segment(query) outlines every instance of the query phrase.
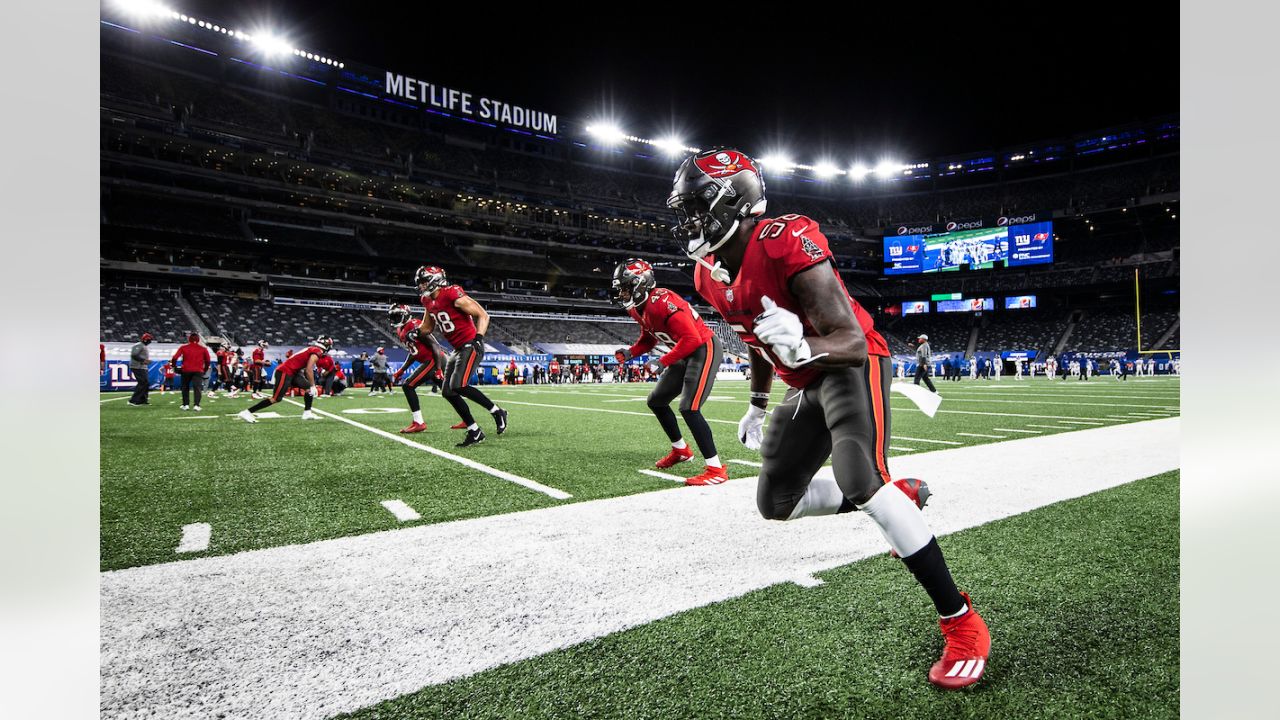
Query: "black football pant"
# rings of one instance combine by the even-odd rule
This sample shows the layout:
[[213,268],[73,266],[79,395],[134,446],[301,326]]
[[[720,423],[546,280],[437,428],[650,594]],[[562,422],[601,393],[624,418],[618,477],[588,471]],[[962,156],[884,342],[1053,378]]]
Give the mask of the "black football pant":
[[145,369],[141,370],[130,368],[130,373],[135,380],[136,384],[129,402],[133,404],[140,404],[148,402],[149,384],[149,372]]
[[470,384],[470,378],[476,371],[482,358],[482,353],[477,353],[469,343],[453,351],[446,363],[444,374],[443,396],[457,412],[461,420],[469,426],[475,423],[474,417],[464,399],[469,399],[478,404],[489,412],[496,406],[484,393]]
[[195,398],[195,404],[198,405],[203,396],[204,390],[204,380],[205,374],[202,372],[183,372],[181,376],[182,405],[187,406],[191,406],[190,395],[193,390]]
[[757,507],[766,519],[786,520],[805,493],[815,473],[830,456],[836,481],[846,499],[841,512],[852,511],[854,504],[866,503],[882,485],[892,481],[886,464],[890,430],[889,393],[891,374],[890,359],[872,356],[864,366],[824,371],[820,377],[804,389],[788,389],[786,399],[772,411],[761,449],[763,463],[757,487]]
[[[275,382],[272,395],[249,408],[249,412],[255,413],[279,402],[286,397],[290,389],[296,388],[305,390],[311,387],[303,371],[299,371],[291,375],[286,375],[278,370],[275,375]],[[304,393],[304,410],[312,410],[313,398],[310,393]]]
[[433,378],[436,367],[434,360],[425,363],[419,363],[419,367],[409,376],[402,386],[403,391],[411,411],[416,412],[420,411],[420,402],[415,389],[429,381],[434,382]]
[[669,405],[677,395],[681,396],[680,411],[703,457],[708,458],[717,455],[714,437],[700,410],[712,391],[720,360],[723,355],[721,343],[718,337],[714,336],[690,355],[666,368],[648,398],[647,405],[657,418],[668,438],[673,442],[681,439],[681,433],[674,413]]
[[936,389],[931,380],[926,366],[918,364],[914,377],[914,384],[919,385],[922,379],[928,389],[932,392],[936,392]]

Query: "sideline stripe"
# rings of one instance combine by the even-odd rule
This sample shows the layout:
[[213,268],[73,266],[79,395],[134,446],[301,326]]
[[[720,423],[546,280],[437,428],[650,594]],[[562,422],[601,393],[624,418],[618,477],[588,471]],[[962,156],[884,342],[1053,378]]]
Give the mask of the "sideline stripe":
[[[520,401],[509,400],[503,399],[504,404],[522,405],[558,409],[564,409],[593,412],[602,412],[606,413],[630,415],[652,418],[654,414],[647,412],[641,412],[574,406],[568,406],[553,404],[535,403]],[[710,423],[717,423],[728,424],[736,426],[738,421],[715,419],[717,418],[704,418]]]
[[211,538],[211,526],[207,523],[194,523],[182,526],[182,537],[175,553],[184,553],[201,552],[207,549]]
[[379,503],[395,516],[401,522],[413,521],[421,519],[421,515],[401,500],[386,500]]
[[686,478],[667,473],[649,469],[641,469],[637,472],[650,476],[662,479],[670,480],[682,483],[684,482]]
[[918,438],[905,436],[895,434],[892,438],[903,440],[919,442],[942,444],[946,445],[959,446],[964,443],[953,441]]
[[[313,406],[313,412],[365,430],[386,438],[460,464],[489,475],[547,495],[556,499],[569,499],[573,496],[565,492],[536,482],[433,447],[413,441],[401,436],[357,422],[346,417],[318,409]],[[300,407],[304,406],[291,398],[285,401]]]
[[958,436],[975,437],[997,439],[1005,439],[1006,436],[976,433],[958,432],[954,434]]
[[[783,523],[762,520],[755,505],[756,484],[743,479],[702,492],[683,487],[461,521],[407,527],[333,540],[100,573],[100,712],[103,717],[281,717],[322,720],[417,690],[555,651],[684,612],[883,554],[887,546],[873,522],[861,513]],[[894,461],[897,476],[927,478],[942,503],[931,503],[925,515],[938,537],[1178,468],[1180,419],[1166,419],[899,456]]]
[[1029,434],[1042,434],[1040,431],[1003,428],[995,427],[994,430],[1003,432],[1007,432]]

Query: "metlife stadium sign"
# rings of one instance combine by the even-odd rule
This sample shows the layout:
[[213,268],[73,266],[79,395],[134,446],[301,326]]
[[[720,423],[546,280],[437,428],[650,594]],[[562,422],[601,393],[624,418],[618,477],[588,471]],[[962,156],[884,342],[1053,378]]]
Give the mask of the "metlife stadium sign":
[[424,107],[474,120],[518,128],[532,132],[553,135],[557,133],[558,119],[555,114],[523,107],[492,98],[480,96],[458,89],[441,86],[419,79],[386,71],[383,91],[390,97],[415,103]]

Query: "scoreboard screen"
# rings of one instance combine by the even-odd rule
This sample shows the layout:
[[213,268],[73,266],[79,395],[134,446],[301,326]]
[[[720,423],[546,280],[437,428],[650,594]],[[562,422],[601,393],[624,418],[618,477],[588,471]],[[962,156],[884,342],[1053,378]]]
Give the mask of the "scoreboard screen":
[[902,303],[902,315],[913,314],[925,314],[930,312],[930,303],[927,301],[908,301]]
[[1024,295],[1022,296],[1016,296],[1006,297],[1004,305],[1005,309],[1027,309],[1036,307],[1037,296],[1033,295]]
[[977,312],[985,310],[993,310],[994,306],[994,298],[972,298],[967,299],[941,300],[937,301],[937,312],[941,313],[954,312]]
[[886,275],[959,271],[962,267],[981,269],[1051,263],[1053,259],[1053,235],[1052,220],[1027,224],[920,235],[887,236],[882,240]]

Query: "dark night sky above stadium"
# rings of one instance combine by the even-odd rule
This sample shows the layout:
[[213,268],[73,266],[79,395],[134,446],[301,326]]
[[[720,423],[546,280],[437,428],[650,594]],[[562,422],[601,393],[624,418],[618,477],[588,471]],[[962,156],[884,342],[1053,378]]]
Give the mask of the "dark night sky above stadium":
[[[1101,5],[1096,12],[1080,4],[1063,5],[1050,18],[1011,17],[1003,25],[931,21],[923,4],[892,21],[876,20],[869,30],[840,29],[847,34],[825,38],[820,33],[825,18],[809,15],[802,29],[787,30],[783,19],[762,18],[751,28],[705,33],[705,40],[653,9],[634,21],[648,45],[624,36],[625,6],[597,5],[595,11],[541,8],[524,17],[498,18],[498,7],[481,8],[482,18],[406,15],[401,4],[302,1],[172,0],[174,9],[249,28],[268,18],[297,45],[584,122],[612,114],[626,131],[645,137],[663,137],[672,131],[692,145],[736,144],[759,153],[788,150],[797,162],[814,162],[825,153],[838,162],[875,161],[889,155],[904,160],[988,149],[1053,138],[1178,112],[1178,19],[1176,5],[1162,13]],[[547,23],[548,17],[559,21],[551,32],[504,23]],[[569,32],[574,16],[594,29]]]

